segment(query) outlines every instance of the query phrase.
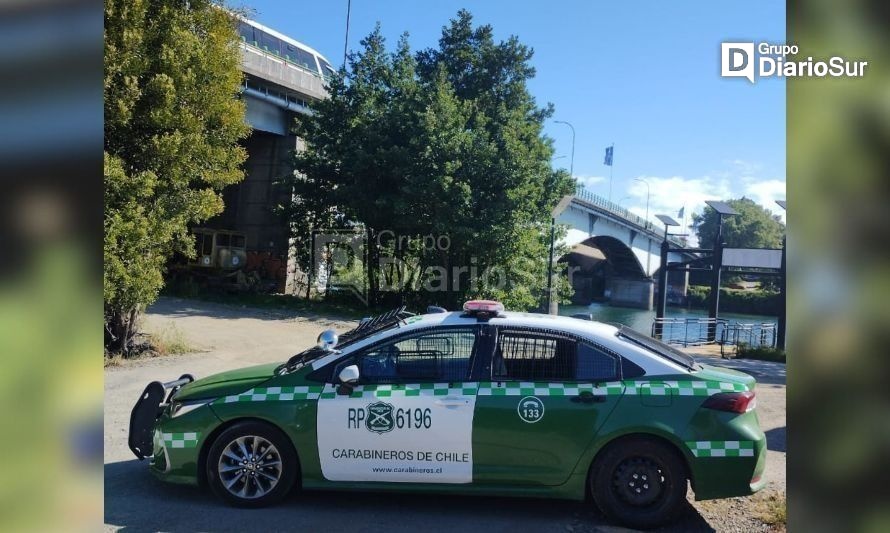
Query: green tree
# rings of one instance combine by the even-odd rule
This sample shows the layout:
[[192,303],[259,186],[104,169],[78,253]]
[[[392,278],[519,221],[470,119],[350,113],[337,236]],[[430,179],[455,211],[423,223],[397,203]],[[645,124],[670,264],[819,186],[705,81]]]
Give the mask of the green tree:
[[[780,217],[772,214],[763,207],[748,198],[743,197],[725,202],[738,212],[738,216],[724,217],[723,228],[724,241],[729,247],[750,248],[780,248],[785,229]],[[701,246],[707,248],[713,247],[717,231],[717,214],[713,209],[707,208],[703,213],[693,215],[693,223]]]
[[[529,64],[533,52],[514,37],[496,43],[490,25],[474,27],[469,12],[462,10],[443,30],[439,46],[412,55],[404,35],[393,53],[387,53],[379,27],[361,42],[361,50],[349,57],[349,66],[329,85],[330,99],[316,104],[313,115],[301,118],[296,131],[306,142],[306,150],[296,156],[296,188],[324,182],[327,206],[343,214],[346,220],[363,223],[378,234],[387,229],[397,235],[419,238],[427,235],[447,237],[448,247],[401,246],[399,242],[370,247],[369,286],[372,300],[377,297],[380,273],[373,271],[381,254],[391,254],[421,270],[421,277],[401,289],[399,297],[454,306],[467,296],[496,296],[517,309],[538,306],[545,290],[549,233],[549,212],[561,196],[573,190],[573,179],[565,172],[551,169],[552,142],[542,135],[543,121],[552,115],[552,106],[538,107],[526,86],[535,71]],[[311,216],[299,206],[313,202],[298,199],[292,212],[295,228]],[[486,285],[483,273],[499,270]]]
[[129,353],[139,313],[156,298],[163,283],[164,266],[175,251],[194,256],[193,242],[188,233],[188,226],[220,213],[223,207],[219,190],[244,178],[240,167],[247,154],[237,142],[250,132],[244,121],[244,105],[237,97],[241,80],[239,42],[233,15],[205,0],[105,0],[105,69],[104,82],[105,142],[104,293],[106,350]]

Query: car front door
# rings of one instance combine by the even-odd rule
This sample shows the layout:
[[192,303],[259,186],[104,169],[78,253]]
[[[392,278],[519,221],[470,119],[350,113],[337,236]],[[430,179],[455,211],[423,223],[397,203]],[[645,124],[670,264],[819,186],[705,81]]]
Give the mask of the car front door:
[[[378,343],[336,363],[318,403],[317,430],[319,459],[324,478],[331,481],[367,482],[470,483],[473,477],[472,424],[478,383],[469,381],[473,364],[478,326],[420,330]],[[337,375],[352,364],[359,368],[359,380],[352,386],[337,383]]]
[[623,389],[620,380],[620,356],[571,336],[540,330],[498,328],[492,360],[490,381],[479,383],[473,427],[474,477],[478,484],[504,484],[559,485],[566,482],[582,454],[592,441],[598,429],[617,404]]

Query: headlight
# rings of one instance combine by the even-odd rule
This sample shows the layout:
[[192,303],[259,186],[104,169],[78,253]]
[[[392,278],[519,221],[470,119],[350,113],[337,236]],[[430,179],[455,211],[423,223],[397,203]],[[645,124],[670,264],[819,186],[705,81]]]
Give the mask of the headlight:
[[173,401],[171,404],[170,413],[171,419],[188,413],[196,409],[209,403],[213,400],[203,399],[205,400],[185,401]]

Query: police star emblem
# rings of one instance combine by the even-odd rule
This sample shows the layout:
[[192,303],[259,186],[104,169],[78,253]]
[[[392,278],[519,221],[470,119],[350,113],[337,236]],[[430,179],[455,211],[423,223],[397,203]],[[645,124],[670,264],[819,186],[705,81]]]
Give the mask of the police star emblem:
[[369,431],[380,434],[391,431],[395,425],[393,417],[393,405],[382,402],[377,402],[368,405],[367,409],[368,415],[366,426]]

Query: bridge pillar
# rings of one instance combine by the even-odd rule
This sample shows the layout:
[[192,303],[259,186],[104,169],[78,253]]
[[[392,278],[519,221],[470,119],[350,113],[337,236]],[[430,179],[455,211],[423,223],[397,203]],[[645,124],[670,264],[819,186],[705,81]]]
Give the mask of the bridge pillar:
[[654,297],[654,282],[649,279],[632,279],[612,278],[608,280],[607,284],[610,295],[610,305],[622,307],[628,307],[639,308],[649,310],[653,309]]

